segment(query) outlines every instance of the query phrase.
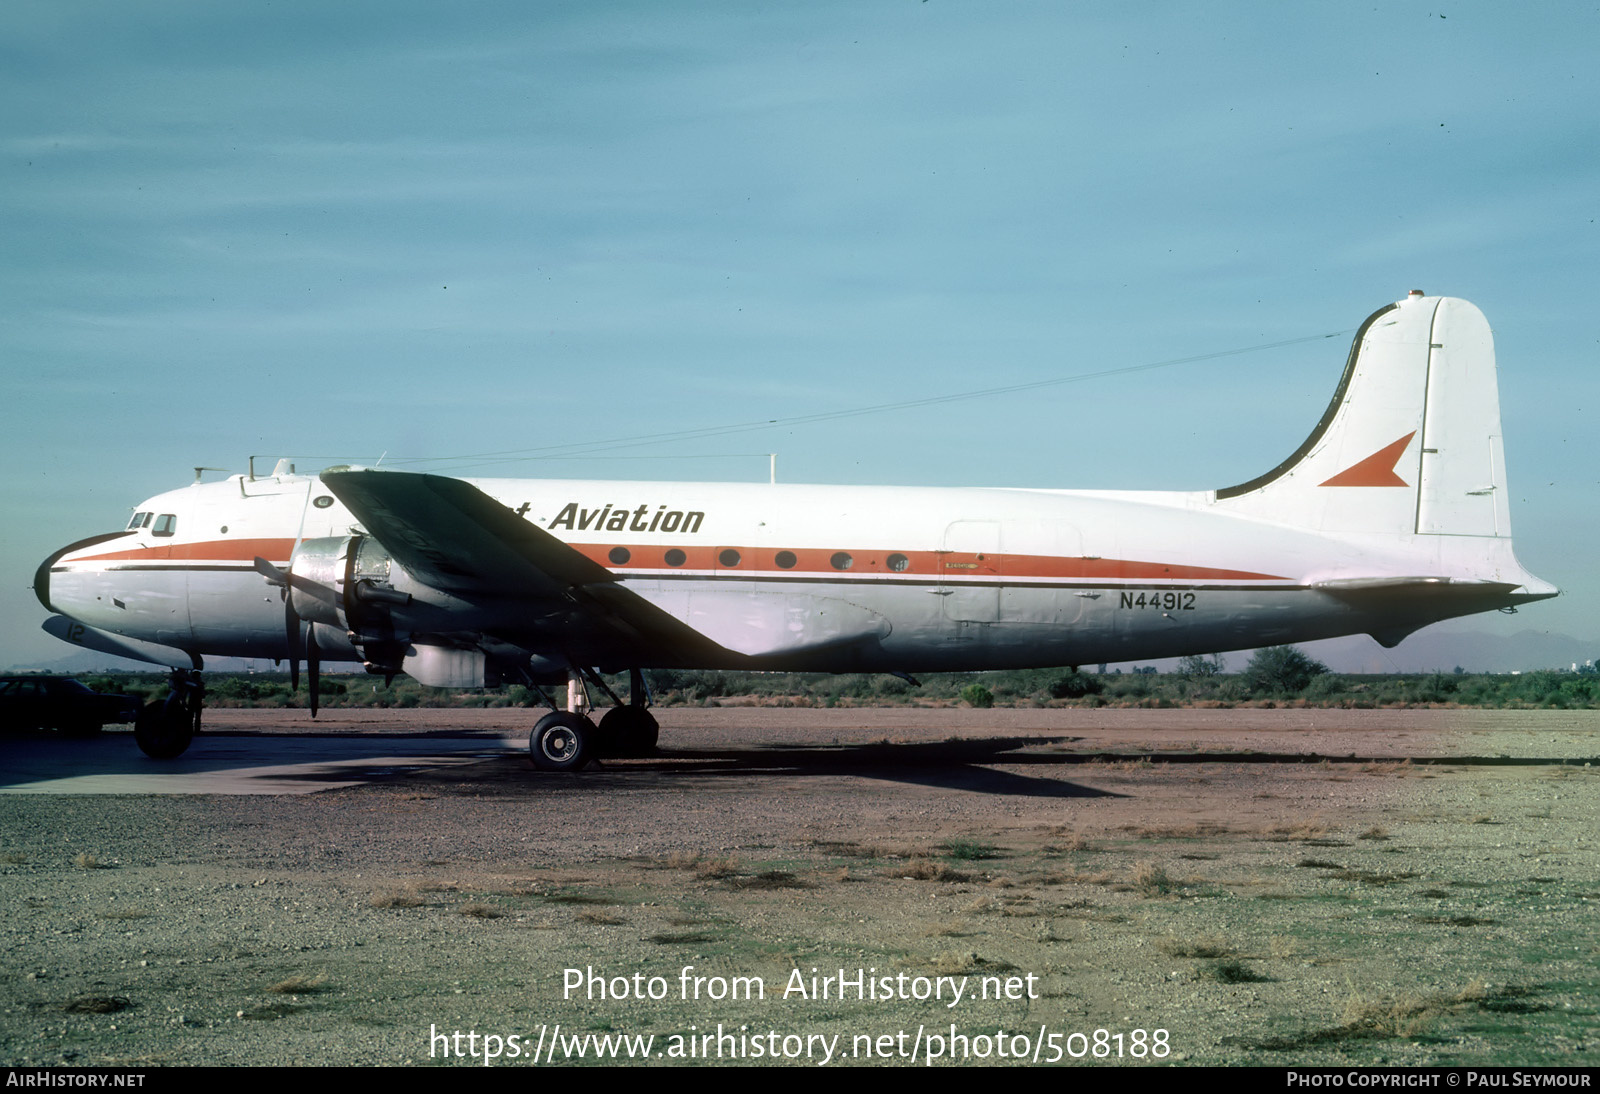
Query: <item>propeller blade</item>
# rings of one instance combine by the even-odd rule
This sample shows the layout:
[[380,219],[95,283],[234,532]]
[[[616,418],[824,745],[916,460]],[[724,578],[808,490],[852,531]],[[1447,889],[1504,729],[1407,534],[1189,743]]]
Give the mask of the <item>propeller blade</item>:
[[309,701],[311,716],[315,718],[319,708],[319,699],[320,655],[315,636],[315,623],[308,627],[306,639]]

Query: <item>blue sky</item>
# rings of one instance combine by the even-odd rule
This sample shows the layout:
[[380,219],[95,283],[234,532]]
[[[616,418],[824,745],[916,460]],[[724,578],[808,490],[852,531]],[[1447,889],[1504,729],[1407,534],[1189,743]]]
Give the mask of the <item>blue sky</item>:
[[813,414],[1114,369],[1343,331],[1413,287],[1474,300],[1495,326],[1518,553],[1529,569],[1567,590],[1561,600],[1461,626],[1598,636],[1592,540],[1600,495],[1595,429],[1600,182],[1600,10],[1593,4],[958,4],[945,1],[799,4],[13,3],[0,7],[0,337],[6,524],[0,539],[0,664],[57,655],[27,584],[42,557],[72,539],[121,526],[138,500],[189,481],[195,464],[243,470],[248,455],[295,457],[302,470],[353,460],[431,458],[416,468],[543,477],[764,479],[773,450],[783,481],[1205,489],[1241,482],[1278,463],[1314,425],[1336,382],[1351,335],[1021,393],[556,459],[491,464],[451,458]]

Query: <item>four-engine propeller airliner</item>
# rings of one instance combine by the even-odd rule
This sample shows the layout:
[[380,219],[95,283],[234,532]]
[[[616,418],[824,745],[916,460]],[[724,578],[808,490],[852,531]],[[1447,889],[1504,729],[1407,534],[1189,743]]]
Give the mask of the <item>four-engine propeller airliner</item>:
[[[653,667],[895,673],[1053,666],[1185,655],[1366,633],[1388,646],[1434,621],[1551,598],[1558,590],[1525,571],[1513,556],[1492,336],[1483,315],[1469,302],[1414,293],[1362,323],[1331,404],[1303,445],[1276,468],[1242,485],[1202,493],[465,479],[350,467],[301,476],[285,460],[271,476],[241,475],[166,492],[141,504],[124,530],[76,542],[47,558],[34,579],[51,634],[88,647],[198,671],[206,654],[308,661],[313,705],[319,663],[336,659],[450,688],[567,681],[571,698],[602,672],[630,671],[631,687],[596,727],[573,703],[538,720],[529,740],[534,763],[547,769],[578,769],[595,753],[648,751],[657,737],[640,670]],[[141,721],[140,745],[155,756],[183,752],[199,710],[192,684]]]

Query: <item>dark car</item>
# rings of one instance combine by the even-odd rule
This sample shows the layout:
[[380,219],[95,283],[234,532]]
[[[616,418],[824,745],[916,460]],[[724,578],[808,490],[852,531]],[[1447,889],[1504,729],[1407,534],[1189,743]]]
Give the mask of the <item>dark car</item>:
[[70,733],[92,733],[109,723],[133,723],[138,716],[141,704],[135,696],[98,694],[77,680],[58,676],[29,675],[25,676],[0,677],[0,729],[10,732],[41,728],[53,728]]

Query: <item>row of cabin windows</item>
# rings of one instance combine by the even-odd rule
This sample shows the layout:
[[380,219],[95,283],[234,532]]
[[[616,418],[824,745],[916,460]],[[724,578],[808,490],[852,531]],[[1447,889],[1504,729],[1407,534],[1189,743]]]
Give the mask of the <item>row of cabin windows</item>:
[[[723,568],[737,568],[740,564],[742,555],[736,550],[727,547],[718,554],[718,561]],[[632,552],[627,548],[619,546],[611,549],[607,555],[613,565],[625,565],[632,560]],[[793,568],[799,560],[793,551],[783,550],[775,554],[774,563],[783,570]],[[830,564],[837,570],[850,570],[854,564],[853,556],[843,551],[832,554]],[[888,555],[887,566],[894,572],[904,572],[909,569],[910,561],[906,555],[899,553]],[[666,564],[672,567],[681,567],[687,560],[687,554],[677,547],[666,551],[663,557]]]
[[175,534],[176,518],[174,514],[162,514],[158,515],[152,512],[135,512],[126,529],[130,531],[148,528],[153,536],[169,537]]

